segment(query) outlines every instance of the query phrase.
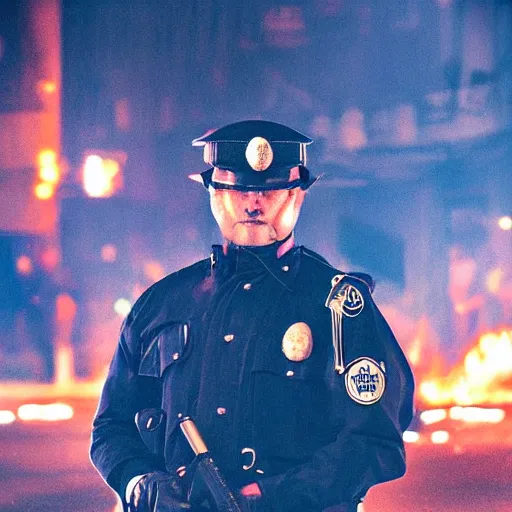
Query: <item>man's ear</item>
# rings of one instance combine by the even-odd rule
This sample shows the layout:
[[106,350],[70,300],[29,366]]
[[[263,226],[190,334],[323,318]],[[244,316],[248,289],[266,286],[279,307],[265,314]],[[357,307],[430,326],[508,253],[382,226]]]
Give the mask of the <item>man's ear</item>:
[[290,195],[294,202],[295,209],[296,208],[300,208],[302,205],[306,195],[307,191],[299,187],[294,188],[290,190]]

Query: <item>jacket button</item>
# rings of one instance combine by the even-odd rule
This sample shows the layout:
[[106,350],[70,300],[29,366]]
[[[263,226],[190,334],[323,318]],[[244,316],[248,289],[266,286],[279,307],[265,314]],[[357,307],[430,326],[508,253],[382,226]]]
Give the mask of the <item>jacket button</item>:
[[252,286],[252,284],[251,283],[247,283],[243,285],[243,289],[246,290],[250,290]]
[[290,370],[286,372],[286,376],[290,377],[294,376],[294,371]]
[[224,341],[228,343],[232,341],[233,341],[234,337],[234,335],[233,334],[229,334],[224,336]]
[[289,271],[289,267],[290,266],[286,265],[282,267],[282,270],[285,272]]
[[175,361],[179,359],[180,356],[178,352],[177,352],[172,355],[172,359]]
[[227,411],[226,412],[226,408],[222,407],[217,408],[217,411],[216,411],[218,415],[225,415]]

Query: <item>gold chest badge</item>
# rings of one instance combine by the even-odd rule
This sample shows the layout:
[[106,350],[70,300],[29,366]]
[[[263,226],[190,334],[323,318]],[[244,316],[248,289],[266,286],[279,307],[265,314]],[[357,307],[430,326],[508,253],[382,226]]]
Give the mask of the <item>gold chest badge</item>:
[[256,171],[264,171],[269,168],[273,160],[273,151],[269,142],[265,139],[261,137],[255,137],[248,143],[245,155],[248,162],[252,169]]
[[282,342],[282,351],[289,360],[296,362],[302,361],[308,358],[311,354],[313,346],[313,339],[310,327],[305,322],[299,322],[290,326],[284,334]]

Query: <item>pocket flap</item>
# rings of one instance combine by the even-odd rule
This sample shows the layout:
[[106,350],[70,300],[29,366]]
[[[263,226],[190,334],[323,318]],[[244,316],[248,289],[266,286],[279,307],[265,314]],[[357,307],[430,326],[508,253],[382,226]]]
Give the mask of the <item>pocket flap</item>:
[[308,379],[314,376],[316,372],[314,361],[308,358],[303,361],[294,361],[287,359],[285,355],[281,352],[272,356],[269,354],[262,351],[256,355],[253,367],[251,372],[268,373],[279,376],[297,379]]
[[188,341],[189,333],[189,325],[186,323],[174,323],[164,327],[160,330],[154,336],[142,355],[139,367],[139,375],[153,377],[161,377],[168,366],[179,362],[183,358]]

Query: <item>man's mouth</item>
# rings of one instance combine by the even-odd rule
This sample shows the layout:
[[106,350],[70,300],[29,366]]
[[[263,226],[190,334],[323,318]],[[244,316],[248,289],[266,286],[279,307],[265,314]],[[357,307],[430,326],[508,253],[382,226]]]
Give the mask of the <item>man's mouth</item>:
[[240,221],[239,224],[244,224],[257,225],[261,225],[266,224],[265,222],[255,219],[248,219],[246,220]]

